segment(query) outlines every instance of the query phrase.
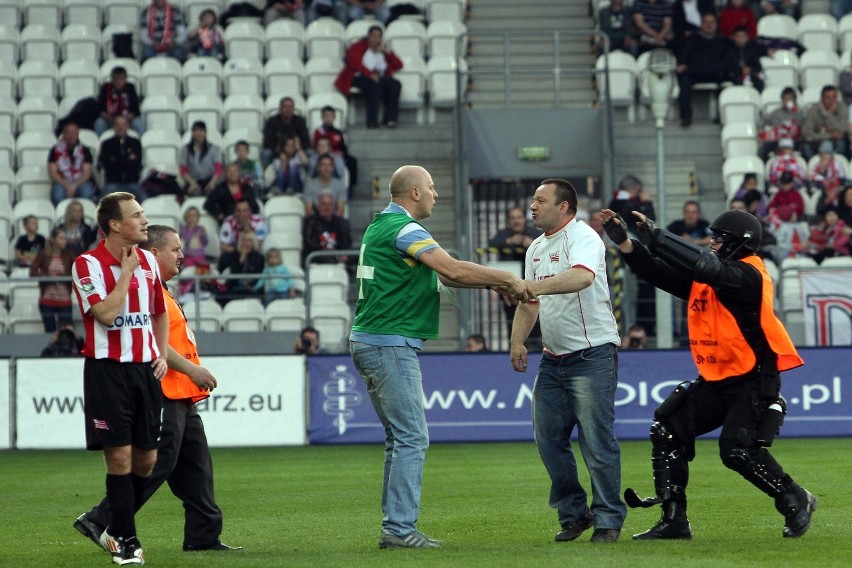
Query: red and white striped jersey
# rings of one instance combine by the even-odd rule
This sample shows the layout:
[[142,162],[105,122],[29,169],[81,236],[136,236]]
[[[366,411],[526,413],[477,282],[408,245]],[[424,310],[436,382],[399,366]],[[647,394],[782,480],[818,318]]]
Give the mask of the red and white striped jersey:
[[74,288],[85,327],[85,343],[82,352],[84,356],[96,359],[111,359],[116,361],[141,363],[153,361],[160,355],[153,332],[151,316],[162,314],[166,311],[160,273],[154,256],[149,252],[139,248],[135,248],[139,263],[131,278],[127,295],[117,317],[111,325],[106,326],[96,320],[91,313],[91,307],[103,301],[114,288],[121,274],[121,263],[105,248],[105,240],[101,242],[95,249],[81,255],[75,260],[72,270]]

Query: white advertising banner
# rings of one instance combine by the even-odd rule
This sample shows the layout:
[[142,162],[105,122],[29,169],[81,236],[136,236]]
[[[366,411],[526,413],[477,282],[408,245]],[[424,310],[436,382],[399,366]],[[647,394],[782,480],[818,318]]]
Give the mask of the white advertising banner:
[[802,305],[805,321],[805,336],[807,346],[852,346],[852,292],[849,285],[852,280],[852,270],[826,271],[812,271],[802,270],[800,274]]
[[[203,419],[210,447],[300,445],[306,444],[306,408],[304,358],[300,356],[261,356],[257,357],[203,357],[203,364],[216,376],[219,386],[207,400],[198,403],[197,407]],[[83,359],[17,359],[17,430],[16,447],[22,449],[76,449],[85,447],[83,400]]]
[[10,448],[11,417],[10,412],[12,407],[9,395],[10,360],[6,359],[0,359],[0,450]]

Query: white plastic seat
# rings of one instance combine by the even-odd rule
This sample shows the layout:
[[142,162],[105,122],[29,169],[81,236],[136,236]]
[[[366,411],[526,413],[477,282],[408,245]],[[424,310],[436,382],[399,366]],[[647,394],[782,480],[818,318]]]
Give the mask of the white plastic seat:
[[452,56],[463,56],[466,52],[464,40],[458,40],[462,37],[466,37],[467,29],[465,25],[459,21],[432,21],[427,28],[426,33],[429,53],[430,57],[447,55]]
[[[26,166],[22,166],[19,157],[18,168],[15,174],[15,183],[18,189],[17,194],[18,198],[23,199],[28,198],[50,200],[51,183],[47,171],[46,161],[48,148],[43,150],[41,164],[31,164]],[[18,145],[18,150],[20,153],[20,145]]]
[[[850,177],[849,162],[847,158],[844,155],[835,153],[833,156],[843,167],[847,177]],[[807,173],[809,177],[813,172],[820,159],[819,153],[809,159],[807,163]]]
[[779,14],[768,14],[763,16],[758,20],[757,31],[758,36],[777,38],[785,38],[791,40],[797,40],[797,27],[796,20],[791,16]]
[[0,96],[12,99],[16,99],[18,95],[17,76],[17,66],[13,63],[1,60],[0,61]]
[[[4,234],[8,235],[11,231],[11,221],[6,217],[16,199],[15,178],[12,168],[0,168],[0,225],[3,225],[9,230]],[[3,249],[4,241],[0,237],[0,249]]]
[[18,119],[18,131],[23,133],[28,131],[51,132],[55,129],[57,119],[60,115],[58,113],[58,105],[53,97],[41,96],[31,96],[21,100],[17,107]]
[[837,256],[824,259],[820,266],[824,268],[839,268],[848,269],[852,268],[852,257],[848,256]]
[[[780,85],[774,85],[770,86],[766,86],[761,93],[761,107],[763,115],[766,116],[781,106],[781,94],[786,86]],[[796,93],[796,99],[801,107],[802,96],[800,91],[791,85],[794,89]]]
[[756,156],[734,156],[724,160],[722,173],[725,186],[726,194],[729,200],[739,187],[745,173],[753,173],[757,175],[758,181],[758,187],[763,187],[765,166],[762,160]]
[[345,28],[341,23],[332,18],[325,17],[316,20],[308,25],[305,30],[305,41],[306,55],[309,60],[318,57],[328,57],[340,60],[343,55],[344,46]]
[[[8,314],[8,330],[10,334],[22,335],[27,334],[39,334],[44,333],[44,325],[38,307],[36,295],[36,302],[30,302],[30,298],[23,302],[20,300],[11,307]],[[34,292],[38,293],[38,288],[36,287]]]
[[349,284],[349,276],[342,264],[312,264],[307,267],[310,308],[313,308],[319,304],[345,302],[347,297]]
[[609,65],[609,90],[610,102],[614,107],[628,107],[628,117],[632,121],[635,99],[637,70],[636,61],[633,56],[621,51],[613,51],[606,55],[599,56],[596,61],[598,96],[604,101],[606,97],[606,75],[604,71]]
[[189,301],[183,304],[182,307],[191,328],[196,331],[213,332],[217,332],[221,331],[222,325],[222,307],[215,300],[208,299],[197,302]]
[[725,157],[757,155],[758,149],[757,130],[753,122],[730,122],[723,127],[721,136],[722,140],[723,152]]
[[[208,127],[206,136],[208,143],[215,145],[221,149],[223,142],[223,137],[220,131]],[[192,134],[191,129],[187,129],[181,137],[181,145],[184,146],[190,143],[192,139]]]
[[259,299],[254,298],[232,299],[223,307],[223,325],[224,331],[238,332],[247,331],[259,332],[264,330],[266,318],[266,313],[263,305]]
[[150,224],[162,224],[177,228],[179,226],[181,218],[180,208],[175,195],[159,195],[146,198],[142,204],[145,216],[148,220]]
[[179,134],[174,130],[164,130],[148,129],[143,134],[140,140],[143,151],[143,159],[145,165],[151,165],[157,163],[162,163],[177,164],[179,161],[179,154],[182,143]]
[[183,6],[183,11],[186,21],[190,27],[195,26],[199,20],[200,13],[206,9],[212,9],[219,16],[223,10],[223,4],[226,6],[235,2],[219,0],[182,0]]
[[819,102],[821,98],[821,92],[824,85],[813,85],[803,90],[800,97],[797,99],[800,108],[806,111],[811,105]]
[[316,128],[321,124],[321,109],[325,106],[330,106],[334,107],[336,112],[335,121],[335,125],[339,128],[344,129],[348,115],[348,101],[342,94],[336,91],[327,91],[325,92],[318,92],[309,96],[306,102],[306,118],[308,123],[308,127],[311,131]]
[[[99,60],[102,40],[100,29],[92,25],[79,23],[77,24],[68,25],[61,31],[61,49],[62,57],[65,62],[74,61],[79,61],[87,63],[92,68],[92,62]],[[96,66],[93,71],[97,74]]]
[[393,75],[401,83],[401,90],[399,103],[401,108],[416,109],[417,113],[417,123],[422,125],[423,119],[423,111],[425,107],[426,77],[427,76],[426,65],[421,56],[417,55],[406,55],[401,57],[404,67]]
[[304,48],[305,32],[304,27],[300,22],[287,18],[278,18],[272,22],[266,27],[265,34],[265,53],[268,60],[272,60],[280,57],[293,58],[301,60],[304,56]]
[[103,0],[63,0],[64,16],[64,20],[66,27],[74,25],[82,25],[91,26],[99,30],[102,24]]
[[819,14],[813,13],[804,15],[800,18],[797,24],[797,33],[798,41],[808,50],[815,49],[837,51],[837,42],[838,22],[834,17],[828,14]]
[[264,76],[265,92],[271,95],[276,94],[280,96],[286,96],[292,93],[302,94],[304,90],[304,83],[305,67],[300,59],[285,57],[280,57],[268,60],[264,67]]
[[197,94],[214,95],[219,96],[222,91],[222,84],[223,66],[217,59],[210,57],[195,57],[187,60],[182,67],[182,73],[183,87],[185,95],[193,95]]
[[351,310],[346,302],[338,303],[324,303],[310,306],[310,324],[319,331],[324,346],[331,352],[339,352],[344,349],[343,342],[349,335],[351,324]]
[[21,43],[21,58],[23,61],[34,60],[41,60],[45,61],[56,62],[59,58],[60,33],[57,27],[40,24],[32,24],[27,26],[22,30],[20,35]]
[[0,21],[12,28],[19,28],[21,23],[21,14],[22,0],[0,0]]
[[258,129],[237,127],[239,128],[231,128],[226,131],[222,138],[223,161],[233,161],[236,157],[234,150],[234,146],[238,141],[243,140],[249,144],[249,157],[256,161],[260,159],[260,149],[262,142],[262,132]]
[[263,91],[263,65],[259,59],[229,59],[224,66],[223,74],[224,82],[224,91],[226,95],[243,93],[254,94],[261,94]]
[[847,13],[838,23],[838,31],[840,50],[843,52],[852,48],[852,13]]
[[317,56],[309,59],[305,67],[305,92],[309,96],[315,93],[321,93],[335,91],[334,83],[343,66],[342,61],[338,58]]
[[48,26],[57,29],[61,28],[62,20],[62,2],[55,0],[25,0],[23,3],[23,19],[24,25],[29,25],[38,24]]
[[119,66],[124,67],[127,72],[127,78],[128,82],[133,83],[138,91],[141,80],[141,69],[139,64],[135,59],[114,57],[105,60],[101,65],[100,70],[101,82],[110,81],[112,69]]
[[15,135],[18,131],[18,117],[17,104],[13,98],[0,95],[0,132],[5,132]]
[[[467,63],[464,59],[457,61],[455,57],[447,56],[430,57],[427,63],[427,74],[430,97],[430,107],[435,108],[454,109],[457,99],[457,70],[462,76],[462,86],[466,83]],[[464,96],[464,88],[462,88],[462,96]]]
[[798,56],[793,51],[785,50],[779,50],[774,53],[772,57],[761,57],[760,61],[764,71],[766,87],[773,86],[790,86],[798,88],[799,82],[798,78],[799,62]]
[[799,63],[800,67],[800,75],[802,88],[806,90],[810,87],[830,85],[836,85],[839,72],[843,67],[839,57],[836,52],[825,50],[808,50],[801,54]]
[[[13,64],[17,64],[19,58],[20,34],[16,27],[9,25],[6,20],[0,20],[4,24],[0,24],[0,61],[7,62]],[[0,13],[2,13],[2,6],[0,6]]]
[[103,14],[105,26],[120,24],[134,27],[138,27],[140,15],[144,5],[149,4],[146,0],[105,0]]
[[460,22],[464,20],[465,12],[465,0],[428,0],[426,3],[426,10],[427,18],[430,22],[439,21],[455,21]]
[[299,332],[305,327],[306,315],[306,307],[302,298],[294,298],[290,299],[281,299],[275,300],[266,306],[266,329],[269,331],[286,331]]
[[366,37],[370,28],[374,26],[381,28],[384,35],[384,26],[380,21],[372,19],[363,19],[350,21],[344,30],[344,42],[346,47]]
[[54,224],[54,207],[50,200],[46,199],[35,199],[25,198],[18,201],[14,206],[12,212],[12,219],[16,234],[23,234],[23,229],[22,220],[29,215],[33,215],[38,219],[39,225],[38,232],[43,235],[48,235]]
[[225,129],[235,127],[262,129],[264,120],[263,111],[263,100],[258,94],[231,94],[225,100],[223,106]]
[[756,124],[760,115],[760,93],[752,87],[735,85],[723,89],[719,96],[719,107],[720,117],[722,124],[726,124],[734,122],[748,122]]
[[[289,227],[295,226],[301,228],[302,223],[305,213],[304,205],[298,197],[287,195],[277,195],[269,198],[263,206],[263,214],[269,228],[270,236],[280,231],[287,231]],[[298,245],[301,249],[301,240]]]
[[181,89],[181,64],[175,59],[168,57],[151,57],[142,64],[141,71],[141,94],[146,96],[156,94],[169,94],[180,95]]
[[93,161],[93,167],[98,161],[98,156],[100,149],[100,142],[97,134],[93,130],[81,128],[78,134],[79,140],[91,153]]
[[222,100],[218,95],[210,94],[193,94],[185,97],[182,104],[183,116],[183,123],[189,127],[196,121],[202,121],[206,124],[208,131],[213,130],[218,131],[222,130],[224,112]]
[[47,163],[48,153],[50,149],[57,141],[50,130],[46,131],[34,130],[36,131],[23,131],[18,136],[16,143],[17,163],[19,168],[34,165],[43,166]]
[[96,96],[99,88],[99,70],[91,64],[91,60],[66,60],[59,69],[59,88],[60,96],[76,96],[80,98]]
[[423,58],[426,53],[425,47],[426,43],[426,28],[422,23],[410,20],[397,19],[390,23],[385,31],[383,36],[385,41],[394,52],[401,58],[408,56],[414,56]]
[[18,89],[21,99],[33,96],[50,96],[55,98],[58,94],[59,73],[56,64],[51,61],[41,60],[26,60],[18,67]]
[[262,60],[264,55],[264,45],[265,35],[264,28],[260,25],[254,22],[248,21],[238,21],[229,24],[224,32],[224,37],[226,53],[228,58],[249,59]]
[[[10,171],[14,170],[15,162],[15,139],[10,131],[4,131],[0,130],[0,171],[6,171],[6,167]],[[3,207],[7,204],[0,198],[0,207]]]
[[[269,250],[275,248],[282,254],[282,261],[287,267],[297,265],[301,262],[302,246],[302,238],[301,223],[293,218],[284,218],[280,217],[276,222],[276,228],[267,235],[262,244],[261,251],[265,256]],[[286,225],[282,222],[285,220],[290,224]]]
[[182,108],[180,99],[174,95],[161,94],[159,95],[149,95],[144,98],[140,106],[140,110],[145,121],[146,129],[181,131],[182,119]]

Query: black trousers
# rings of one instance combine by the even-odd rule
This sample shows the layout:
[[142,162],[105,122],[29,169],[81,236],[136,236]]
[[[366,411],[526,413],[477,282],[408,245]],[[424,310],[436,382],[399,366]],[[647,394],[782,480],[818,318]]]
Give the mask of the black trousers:
[[[222,512],[215,502],[212,462],[202,420],[193,403],[189,399],[173,400],[164,397],[162,430],[156,463],[144,489],[141,499],[136,504],[137,512],[163,483],[167,482],[173,494],[182,501],[185,511],[184,546],[207,547],[217,543],[222,530]],[[107,527],[112,519],[108,501],[105,497],[88,515],[91,521],[102,527]]]
[[366,105],[366,124],[370,126],[380,124],[378,119],[380,104],[384,104],[384,113],[382,123],[397,122],[401,89],[401,83],[392,77],[382,76],[378,82],[362,75],[356,75],[352,83],[364,93]]

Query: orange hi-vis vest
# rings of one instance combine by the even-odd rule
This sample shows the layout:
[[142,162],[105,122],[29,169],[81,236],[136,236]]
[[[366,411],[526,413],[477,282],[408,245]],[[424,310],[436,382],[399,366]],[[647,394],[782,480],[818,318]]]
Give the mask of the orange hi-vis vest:
[[[164,294],[169,320],[169,330],[168,343],[177,353],[196,365],[200,365],[200,359],[198,354],[194,335],[180,306],[172,295],[168,291]],[[175,400],[182,399],[191,399],[194,404],[208,397],[210,393],[201,389],[186,375],[169,368],[166,374],[161,381],[162,392],[167,398]]]
[[[744,337],[733,315],[719,300],[713,288],[706,284],[695,282],[692,286],[688,306],[688,330],[692,355],[701,376],[708,381],[717,381],[746,374],[754,369],[757,362],[755,353]],[[760,324],[768,342],[768,348],[777,355],[777,371],[785,371],[803,365],[803,361],[797,352],[786,330],[775,314],[773,307],[773,283],[762,261],[756,254],[739,260],[756,268],[762,276],[762,299],[760,309]]]

